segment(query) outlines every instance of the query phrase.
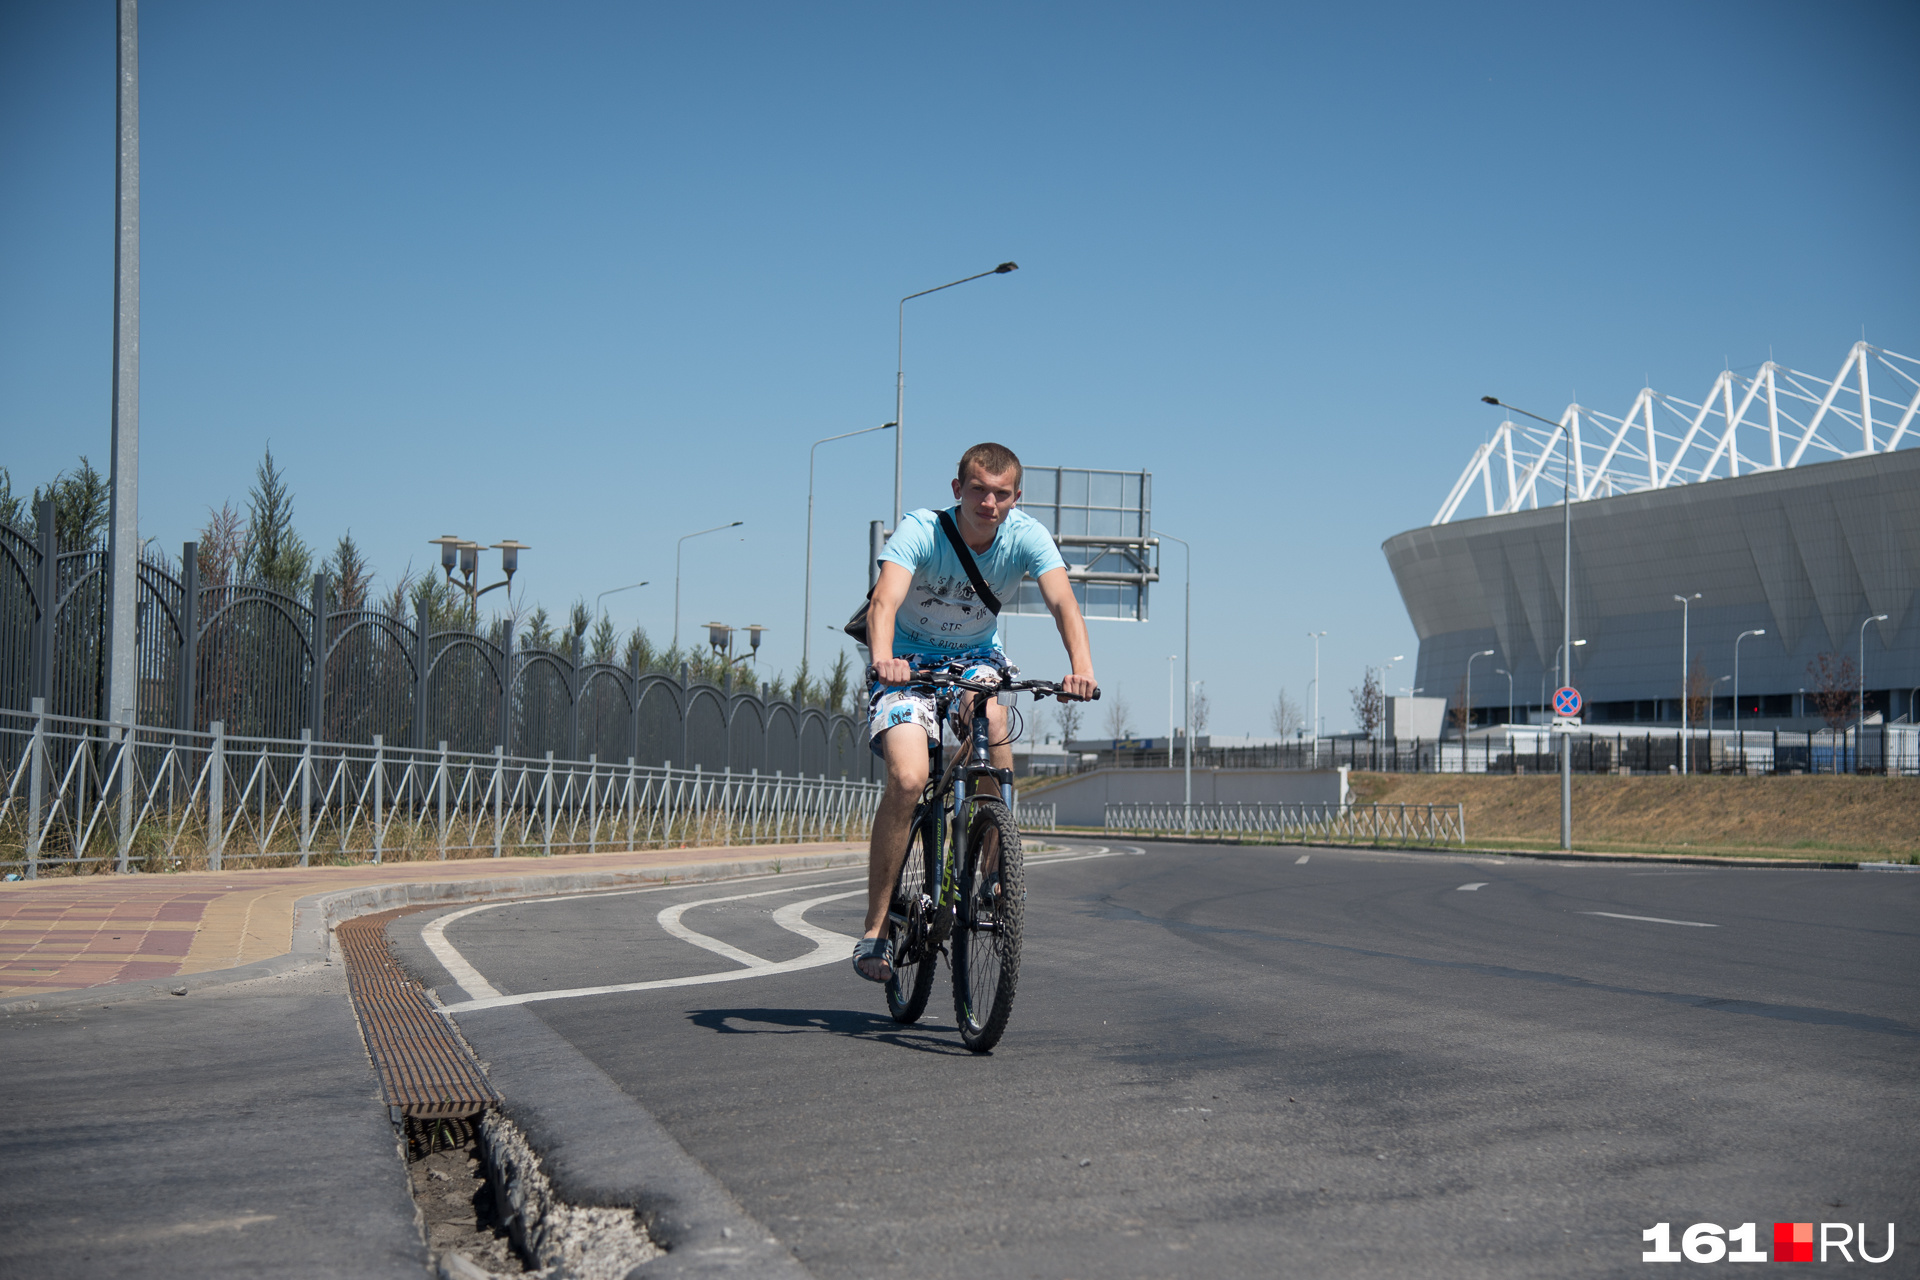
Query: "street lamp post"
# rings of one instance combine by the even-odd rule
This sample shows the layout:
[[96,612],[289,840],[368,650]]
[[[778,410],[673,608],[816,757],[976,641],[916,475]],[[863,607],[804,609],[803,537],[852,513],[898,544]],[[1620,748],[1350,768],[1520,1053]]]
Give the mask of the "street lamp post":
[[650,580],[644,580],[639,582],[603,591],[596,596],[594,615],[596,619],[600,616],[601,604],[607,594],[614,594],[641,587],[650,584]]
[[1319,704],[1320,690],[1320,640],[1328,634],[1324,629],[1320,631],[1307,633],[1314,643],[1314,675],[1311,687],[1313,692],[1312,705],[1312,720],[1309,727],[1314,749],[1313,765],[1317,768],[1317,757],[1318,741],[1321,731]]
[[1010,261],[999,264],[995,268],[900,298],[897,349],[896,394],[896,409],[894,423],[896,430],[896,446],[892,529],[898,530],[902,516],[903,482],[904,388],[904,306],[906,301],[992,275],[1003,275],[1019,269],[1016,263]]
[[1155,529],[1152,535],[1174,541],[1181,545],[1185,554],[1185,625],[1183,647],[1185,653],[1183,678],[1184,694],[1183,726],[1184,748],[1184,833],[1190,837],[1192,830],[1192,751],[1193,747],[1191,657],[1191,549],[1188,541]]
[[1503,669],[1496,669],[1496,674],[1501,674],[1507,677],[1509,685],[1508,714],[1507,724],[1509,729],[1509,736],[1511,733],[1511,727],[1514,722],[1513,712],[1514,700],[1514,692],[1513,677],[1510,671]]
[[1480,657],[1494,656],[1496,651],[1490,649],[1470,655],[1466,667],[1466,692],[1462,720],[1462,740],[1464,745],[1470,730],[1473,705],[1471,695],[1471,663]]
[[1174,760],[1174,750],[1175,696],[1174,691],[1176,674],[1174,664],[1180,655],[1168,655],[1169,669],[1168,704],[1169,731],[1167,737],[1167,746],[1168,768],[1172,768]]
[[679,631],[681,591],[681,562],[682,546],[686,540],[714,532],[743,525],[744,521],[737,521],[681,536],[676,543],[675,605],[674,611],[673,647],[677,652]]
[[[1572,594],[1570,514],[1574,493],[1571,475],[1573,443],[1569,435],[1563,445],[1563,669],[1570,677],[1572,640],[1571,611]],[[1564,732],[1561,736],[1561,848],[1566,851],[1571,851],[1571,735]],[[1517,412],[1553,427],[1558,435],[1565,431],[1563,424],[1504,403],[1494,396],[1482,396],[1483,402]]]
[[[1858,676],[1859,686],[1859,709],[1856,729],[1854,757],[1856,772],[1859,768],[1861,753],[1864,746],[1865,706],[1864,641],[1864,633],[1867,626],[1875,622],[1888,620],[1889,614],[1873,615],[1863,620],[1859,630],[1859,652],[1860,656]],[[1891,705],[1888,706],[1888,717],[1890,719]]]
[[1743,741],[1740,737],[1739,719],[1740,713],[1739,670],[1739,648],[1741,641],[1750,636],[1762,636],[1766,634],[1765,629],[1751,629],[1742,632],[1736,638],[1734,649],[1733,691],[1734,703],[1734,729],[1736,736],[1736,748],[1740,753],[1741,773],[1745,774],[1746,768]]
[[1701,593],[1695,592],[1691,597],[1675,594],[1672,599],[1683,604],[1682,681],[1680,702],[1681,720],[1681,758],[1680,771],[1683,776],[1690,773],[1689,709],[1690,693],[1688,658],[1690,603],[1701,598]]
[[820,444],[894,428],[897,423],[887,423],[876,427],[866,428],[816,440],[809,450],[809,482],[807,508],[806,552],[802,666],[810,671],[811,609],[811,583],[813,564],[813,530],[815,453]]
[[[517,568],[518,553],[533,548],[509,539],[485,548],[479,544],[462,539],[454,535],[444,535],[428,542],[441,548],[441,562],[448,582],[468,596],[478,625],[477,602],[480,597],[495,589],[507,588],[510,596],[510,585]],[[482,549],[501,550],[503,580],[484,587],[477,587],[478,553]],[[456,564],[463,581],[454,581]]]

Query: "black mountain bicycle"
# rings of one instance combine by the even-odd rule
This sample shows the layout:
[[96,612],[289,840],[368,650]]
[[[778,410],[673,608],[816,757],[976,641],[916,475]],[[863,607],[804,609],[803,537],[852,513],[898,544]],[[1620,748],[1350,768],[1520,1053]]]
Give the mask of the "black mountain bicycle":
[[[955,698],[976,692],[968,742],[947,762],[942,742],[930,741],[929,781],[913,816],[907,852],[891,900],[888,918],[893,974],[886,986],[890,1014],[900,1023],[914,1023],[923,1013],[930,998],[940,954],[948,955],[958,1027],[966,1047],[979,1054],[993,1049],[1007,1026],[1018,981],[1026,891],[1020,834],[1014,813],[1013,772],[991,766],[987,700],[1001,692],[1068,698],[1056,682],[1008,679],[995,684],[970,681],[948,671],[916,673],[907,687],[934,694],[939,723],[946,724]],[[975,789],[982,782],[995,784],[991,793]]]

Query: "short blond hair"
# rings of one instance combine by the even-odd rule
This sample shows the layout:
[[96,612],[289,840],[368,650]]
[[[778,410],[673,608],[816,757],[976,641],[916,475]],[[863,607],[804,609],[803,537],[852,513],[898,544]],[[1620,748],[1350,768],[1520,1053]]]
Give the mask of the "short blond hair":
[[984,442],[971,447],[961,455],[956,478],[963,485],[967,482],[969,466],[978,466],[986,475],[999,475],[1011,469],[1015,474],[1015,490],[1020,490],[1023,477],[1023,467],[1017,456],[1006,446],[991,442]]

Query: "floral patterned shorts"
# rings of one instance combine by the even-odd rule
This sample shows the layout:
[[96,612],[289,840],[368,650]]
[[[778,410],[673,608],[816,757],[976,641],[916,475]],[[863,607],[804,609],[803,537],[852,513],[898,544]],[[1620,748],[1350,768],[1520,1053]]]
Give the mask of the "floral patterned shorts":
[[[904,724],[917,725],[931,742],[939,739],[938,709],[935,693],[900,685],[887,685],[875,682],[869,686],[869,723],[870,749],[884,758],[883,736],[888,730]],[[914,657],[910,659],[915,671],[945,669],[966,680],[997,685],[1003,679],[1018,672],[1007,664],[1004,655],[993,652],[964,654],[951,657]],[[955,696],[949,718],[956,737],[964,738],[969,729],[960,714],[964,699]]]

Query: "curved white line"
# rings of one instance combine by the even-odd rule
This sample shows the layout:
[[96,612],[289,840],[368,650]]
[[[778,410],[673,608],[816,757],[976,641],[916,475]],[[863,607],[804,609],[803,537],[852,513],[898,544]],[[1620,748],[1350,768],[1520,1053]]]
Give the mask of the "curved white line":
[[764,966],[768,961],[710,936],[700,933],[681,923],[680,916],[692,907],[705,906],[714,901],[726,901],[730,899],[715,899],[680,904],[663,909],[656,917],[659,924],[668,934],[749,968]]
[[814,951],[784,962],[763,963],[751,968],[652,981],[530,993],[471,1000],[445,1006],[443,1012],[452,1014],[552,1000],[720,983],[792,972],[842,961],[845,957],[836,947],[857,940],[852,936],[800,923],[797,918],[807,910],[824,903],[864,895],[864,888],[794,903],[775,913],[775,920],[792,931],[817,941]]
[[445,927],[458,919],[504,904],[490,903],[459,910],[434,919],[422,931],[422,941],[450,975],[456,984],[472,998],[490,998],[499,996],[500,992],[483,977],[445,937]]

